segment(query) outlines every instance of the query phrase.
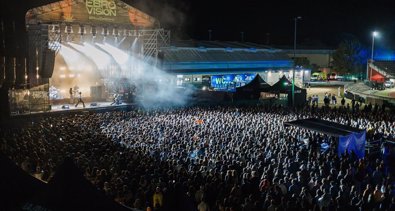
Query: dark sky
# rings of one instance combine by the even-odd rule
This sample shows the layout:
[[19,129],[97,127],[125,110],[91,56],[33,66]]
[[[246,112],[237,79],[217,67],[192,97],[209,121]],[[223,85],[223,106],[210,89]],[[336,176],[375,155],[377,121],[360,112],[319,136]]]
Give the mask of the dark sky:
[[173,29],[175,35],[183,38],[208,39],[208,29],[213,29],[212,36],[214,40],[240,40],[240,32],[245,31],[245,41],[267,43],[267,33],[270,34],[269,44],[284,45],[293,45],[293,17],[300,16],[304,19],[298,22],[298,32],[299,42],[312,45],[317,45],[321,43],[328,46],[334,46],[345,37],[354,36],[366,45],[370,45],[371,39],[371,31],[376,29],[382,33],[380,39],[376,44],[395,49],[395,0],[364,1],[360,0],[317,0],[313,1],[307,0],[282,1],[260,0],[230,0],[226,1],[210,0],[124,0],[160,19],[164,26]]
[[[345,37],[354,36],[367,46],[371,44],[371,32],[376,29],[381,32],[381,36],[376,42],[377,47],[383,47],[395,49],[395,0],[372,0],[368,1],[356,0],[295,0],[291,1],[271,0],[230,0],[226,1],[218,0],[123,0],[128,3],[159,19],[163,27],[172,29],[172,38],[208,40],[208,29],[213,30],[212,35],[213,40],[240,41],[240,31],[245,32],[245,41],[261,43],[265,44],[267,40],[272,45],[293,45],[293,17],[300,16],[304,19],[298,23],[298,43],[308,45],[323,45],[334,47]],[[7,0],[8,7],[2,7],[1,10],[3,18],[5,12],[16,16],[18,8],[50,2],[52,0]]]

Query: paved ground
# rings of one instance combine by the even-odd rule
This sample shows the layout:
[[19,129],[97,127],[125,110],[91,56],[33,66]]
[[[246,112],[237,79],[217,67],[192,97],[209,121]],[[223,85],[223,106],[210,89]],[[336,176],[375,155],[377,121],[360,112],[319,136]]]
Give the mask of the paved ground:
[[387,89],[380,91],[378,91],[374,94],[385,97],[390,97],[395,98],[395,88],[390,88],[392,89]]
[[[329,86],[331,87],[315,87],[307,88],[307,97],[314,95],[318,95],[319,97],[319,106],[320,106],[324,105],[323,98],[324,100],[325,93],[335,94],[337,99],[337,105],[331,105],[331,107],[335,107],[334,106],[338,107],[341,105],[340,102],[342,98],[344,93],[344,89],[343,86],[337,86],[339,87],[333,86]],[[346,100],[346,104],[349,103],[350,103],[351,106],[351,100],[347,99],[344,100]],[[338,94],[339,91],[338,88],[340,87],[340,98]]]

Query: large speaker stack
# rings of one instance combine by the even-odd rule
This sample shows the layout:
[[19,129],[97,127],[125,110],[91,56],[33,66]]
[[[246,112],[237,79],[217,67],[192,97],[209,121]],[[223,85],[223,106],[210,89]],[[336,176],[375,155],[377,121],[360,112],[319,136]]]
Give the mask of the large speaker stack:
[[36,25],[29,25],[28,30],[28,69],[30,82],[31,86],[40,85],[44,83],[47,83],[48,79],[52,77],[54,67],[55,59],[55,51],[48,48],[48,24],[38,24]]

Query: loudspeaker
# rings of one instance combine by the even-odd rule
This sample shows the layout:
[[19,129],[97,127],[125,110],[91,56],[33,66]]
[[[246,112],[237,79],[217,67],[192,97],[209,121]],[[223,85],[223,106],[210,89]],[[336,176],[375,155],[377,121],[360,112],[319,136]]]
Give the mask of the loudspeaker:
[[41,68],[41,77],[44,78],[51,78],[53,73],[55,60],[55,51],[48,49],[47,49],[43,51],[43,56]]

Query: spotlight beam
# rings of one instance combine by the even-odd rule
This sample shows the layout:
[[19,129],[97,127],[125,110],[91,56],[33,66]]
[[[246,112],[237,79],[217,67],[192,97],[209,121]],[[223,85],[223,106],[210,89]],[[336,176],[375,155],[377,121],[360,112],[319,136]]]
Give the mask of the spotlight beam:
[[125,65],[127,63],[129,59],[129,55],[120,49],[111,45],[107,43],[103,44],[96,43],[96,45],[100,47],[100,48],[108,53],[121,67]]
[[87,43],[85,43],[82,45],[77,44],[73,43],[70,43],[71,46],[80,52],[84,55],[91,59],[92,62],[94,62],[98,69],[102,71],[107,69],[108,67],[111,63],[111,56],[100,50],[91,44]]

